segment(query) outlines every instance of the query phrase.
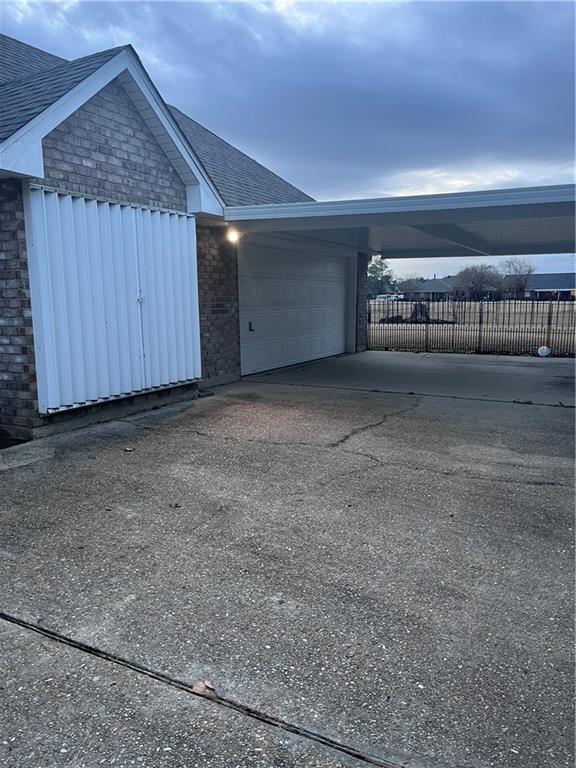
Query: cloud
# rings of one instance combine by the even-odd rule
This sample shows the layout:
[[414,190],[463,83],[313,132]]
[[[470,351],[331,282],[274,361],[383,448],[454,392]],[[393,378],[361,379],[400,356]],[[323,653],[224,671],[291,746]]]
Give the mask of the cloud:
[[570,178],[574,157],[574,7],[564,2],[489,2],[303,3],[290,0],[271,2],[77,2],[45,3],[19,0],[0,4],[3,32],[70,58],[131,41],[165,98],[317,198],[335,199],[563,182]]
[[417,169],[383,177],[375,194],[367,196],[396,196],[450,193],[498,188],[508,188],[524,186],[537,186],[562,183],[575,183],[574,166],[572,162],[551,164],[545,163],[531,163],[514,165],[504,164],[492,164],[488,161],[471,161],[465,165],[458,167]]

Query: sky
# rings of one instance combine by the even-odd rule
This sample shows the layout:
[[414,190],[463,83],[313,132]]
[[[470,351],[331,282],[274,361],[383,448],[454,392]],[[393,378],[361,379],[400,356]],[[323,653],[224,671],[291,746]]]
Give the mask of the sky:
[[[130,41],[165,99],[319,200],[359,198],[566,183],[574,178],[574,5],[570,2],[538,1],[493,2],[455,1],[325,2],[311,3],[289,0],[238,2],[94,2],[78,0],[44,3],[31,0],[0,0],[0,31],[70,59]],[[472,260],[396,260],[391,264],[397,274],[453,274]],[[538,271],[566,271],[573,268],[571,257],[531,257]]]

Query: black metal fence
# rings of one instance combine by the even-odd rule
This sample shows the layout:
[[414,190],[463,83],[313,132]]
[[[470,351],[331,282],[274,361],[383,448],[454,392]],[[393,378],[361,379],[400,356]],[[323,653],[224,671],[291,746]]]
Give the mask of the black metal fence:
[[507,300],[495,301],[474,301],[445,299],[437,301],[368,300],[368,349],[380,350],[458,352],[469,352],[491,354],[533,355],[542,346],[549,347],[553,356],[573,357],[575,353],[576,301]]

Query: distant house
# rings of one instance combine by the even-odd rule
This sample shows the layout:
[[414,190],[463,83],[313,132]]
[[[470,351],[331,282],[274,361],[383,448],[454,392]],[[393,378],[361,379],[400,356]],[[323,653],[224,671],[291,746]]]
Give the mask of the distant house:
[[566,273],[553,273],[533,274],[528,277],[527,284],[527,289],[525,293],[526,298],[548,299],[552,298],[569,299],[576,299],[576,274],[573,272]]
[[[576,299],[576,276],[574,272],[566,273],[551,273],[533,274],[527,277],[527,286],[524,297],[543,300],[550,299]],[[442,278],[437,278],[417,280],[409,280],[399,283],[399,289],[407,300],[439,300],[451,297],[457,294],[456,276],[447,276]],[[504,296],[507,295],[506,285],[508,276],[504,276]],[[494,286],[493,291],[497,290],[499,286]]]
[[403,293],[405,298],[411,300],[427,299],[432,300],[438,300],[449,297],[455,291],[455,279],[452,275],[442,278],[435,278],[417,281],[411,280],[399,284],[399,289]]

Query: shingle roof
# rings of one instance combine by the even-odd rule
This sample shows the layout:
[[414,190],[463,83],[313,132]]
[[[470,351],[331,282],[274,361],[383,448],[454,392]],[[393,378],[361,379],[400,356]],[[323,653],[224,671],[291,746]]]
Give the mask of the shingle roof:
[[[94,72],[124,48],[116,48],[71,61],[65,60],[0,34],[0,144]],[[191,147],[227,205],[249,205],[312,201],[312,198],[222,139],[175,107],[170,107],[173,116]]]
[[40,70],[53,67],[67,60],[26,44],[0,33],[0,84],[15,79],[20,79]]
[[[414,283],[406,290],[410,293],[449,293],[454,290],[454,278],[450,276],[443,278],[438,278],[424,279]],[[399,286],[402,287],[402,281]]]
[[45,69],[17,80],[12,80],[0,86],[0,142],[4,141],[72,89],[122,50],[127,46],[111,49]]
[[217,188],[226,205],[246,205],[286,203],[312,201],[312,198],[253,159],[225,141],[175,107],[169,106],[171,111],[192,148]]
[[555,291],[562,290],[576,290],[576,276],[573,271],[568,273],[555,273],[533,274],[528,277],[527,284],[527,290]]

